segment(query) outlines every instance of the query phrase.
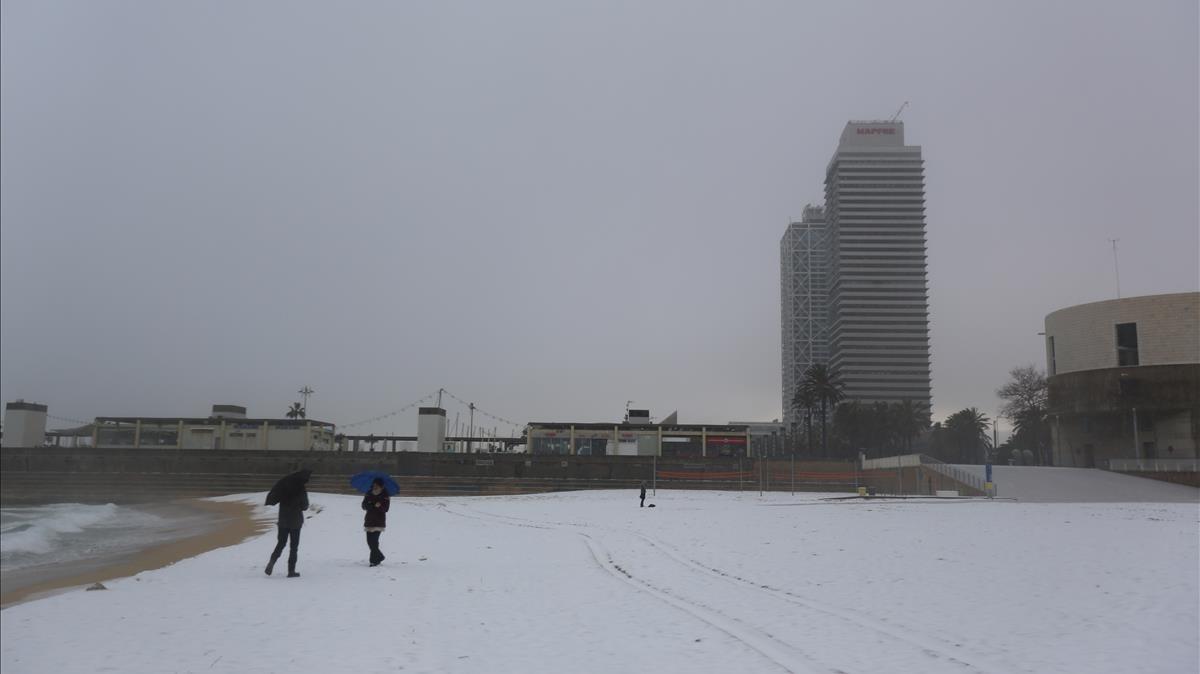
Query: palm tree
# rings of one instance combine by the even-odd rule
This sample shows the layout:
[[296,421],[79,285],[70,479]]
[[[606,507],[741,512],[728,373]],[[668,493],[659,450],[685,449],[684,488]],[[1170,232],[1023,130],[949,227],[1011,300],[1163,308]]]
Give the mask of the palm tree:
[[858,400],[840,403],[833,412],[832,431],[835,441],[835,446],[840,445],[858,451],[870,451],[870,443],[867,432],[868,425],[865,421],[864,409]]
[[933,422],[930,427],[930,431],[928,447],[929,453],[936,458],[947,463],[954,463],[954,458],[951,454],[951,450],[949,446],[950,442],[947,429],[942,422]]
[[1050,446],[1050,426],[1048,417],[1043,410],[1030,409],[1018,413],[1013,417],[1014,423],[1013,434],[1009,441],[1018,447],[1033,447],[1038,459],[1039,465],[1048,465],[1046,449]]
[[954,443],[959,451],[959,460],[964,463],[972,463],[979,458],[980,449],[985,453],[991,443],[988,434],[991,421],[987,416],[975,408],[971,407],[956,412],[947,419],[946,424]]
[[923,429],[928,428],[930,423],[928,406],[922,402],[906,399],[895,405],[894,410],[897,433],[906,451],[911,451],[912,439],[918,436]]
[[812,447],[812,421],[813,411],[817,405],[817,401],[810,391],[802,385],[796,389],[792,402],[793,408],[803,410],[805,418],[805,422],[807,439],[806,449],[811,453]]
[[843,386],[829,370],[826,364],[816,364],[809,367],[804,374],[804,378],[801,388],[807,391],[820,404],[820,411],[822,443],[822,456],[828,459],[828,446],[826,429],[828,415],[826,411],[844,399]]
[[292,403],[291,407],[287,410],[286,415],[288,419],[300,419],[305,418],[306,412],[300,402]]
[[866,417],[868,424],[868,435],[870,439],[869,446],[898,452],[897,441],[898,435],[894,408],[885,401],[876,401],[866,409]]

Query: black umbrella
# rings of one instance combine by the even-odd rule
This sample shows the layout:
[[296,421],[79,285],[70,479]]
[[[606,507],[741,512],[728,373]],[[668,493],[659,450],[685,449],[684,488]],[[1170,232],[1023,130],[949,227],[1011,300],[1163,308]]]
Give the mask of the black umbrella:
[[269,506],[276,505],[293,497],[303,492],[312,472],[310,469],[302,469],[279,479],[271,489],[266,496],[265,505]]

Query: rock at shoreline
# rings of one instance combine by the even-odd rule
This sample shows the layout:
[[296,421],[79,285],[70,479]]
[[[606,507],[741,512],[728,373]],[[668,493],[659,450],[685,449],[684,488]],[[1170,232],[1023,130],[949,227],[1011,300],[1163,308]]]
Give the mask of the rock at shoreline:
[[107,590],[108,588],[100,582],[97,582],[92,585],[86,588],[86,591]]

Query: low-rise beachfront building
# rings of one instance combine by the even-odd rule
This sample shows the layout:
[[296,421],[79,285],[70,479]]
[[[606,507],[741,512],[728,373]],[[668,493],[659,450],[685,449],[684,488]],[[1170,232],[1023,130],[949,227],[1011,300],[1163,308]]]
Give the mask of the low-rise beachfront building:
[[749,456],[762,458],[771,457],[778,457],[787,455],[788,450],[786,430],[788,426],[778,420],[769,422],[731,421],[729,425],[743,425],[747,427],[750,439]]
[[547,455],[604,456],[654,456],[682,458],[729,456],[745,456],[751,437],[746,424],[718,425],[627,423],[555,422],[532,422],[525,428],[528,453]]
[[244,407],[233,405],[214,405],[211,416],[205,417],[97,417],[91,427],[92,445],[99,448],[257,449],[262,450],[311,450],[326,451],[335,449],[335,426],[331,423],[308,419],[248,418]]

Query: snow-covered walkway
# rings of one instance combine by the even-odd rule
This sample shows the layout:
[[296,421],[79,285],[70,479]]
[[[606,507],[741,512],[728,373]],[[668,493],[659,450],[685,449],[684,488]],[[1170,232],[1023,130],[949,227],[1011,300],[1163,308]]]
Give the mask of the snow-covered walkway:
[[314,493],[315,511],[303,530],[299,580],[262,574],[274,534],[109,585],[109,592],[70,592],[1,611],[3,672],[264,672],[307,671],[502,672],[1090,672],[1195,672],[1198,658],[1197,506],[1189,504],[1056,504],[971,501],[827,502],[814,495],[660,491],[655,508],[638,509],[635,492],[580,492],[509,497],[395,499],[382,542],[387,562],[368,569],[357,498]]
[[[1137,502],[1158,503],[1172,502],[1197,504],[1200,500],[1200,491],[1194,487],[1098,469],[1058,467],[997,465],[993,467],[993,478],[997,491],[996,496],[1028,502],[1129,503]],[[956,467],[976,475],[982,480],[985,476],[985,467],[981,465],[957,465]]]

